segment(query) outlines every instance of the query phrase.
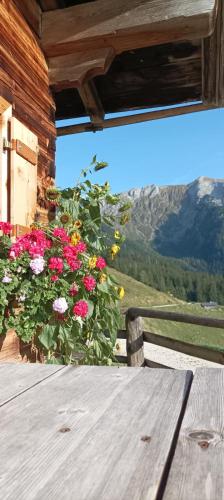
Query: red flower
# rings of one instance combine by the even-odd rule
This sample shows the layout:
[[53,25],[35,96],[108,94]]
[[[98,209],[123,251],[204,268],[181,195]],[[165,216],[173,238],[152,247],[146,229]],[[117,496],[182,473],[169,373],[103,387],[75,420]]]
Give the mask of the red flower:
[[51,241],[47,239],[45,233],[41,230],[33,230],[32,232],[18,238],[14,244],[10,247],[9,257],[13,259],[20,256],[24,252],[28,252],[31,257],[33,258],[41,256],[44,256],[45,250],[51,248]]
[[70,239],[67,233],[64,228],[55,228],[53,232],[53,236],[56,237],[57,237],[63,242],[69,242],[70,240]]
[[84,318],[87,316],[88,312],[88,303],[86,301],[80,300],[74,305],[73,310],[74,315]]
[[63,272],[63,269],[64,265],[63,260],[59,257],[52,257],[49,259],[49,263],[48,265],[49,269],[53,270],[58,272],[59,274]]
[[69,291],[70,296],[76,296],[78,294],[79,286],[75,283],[73,283]]
[[0,222],[0,231],[1,229],[4,235],[9,235],[13,227],[10,223],[6,222]]
[[94,290],[96,286],[96,281],[94,277],[90,275],[89,276],[85,276],[83,279],[84,287],[85,285],[86,290],[90,292]]
[[55,282],[59,280],[59,277],[56,275],[52,275],[50,278],[52,282]]
[[85,242],[81,241],[80,242],[76,244],[74,248],[75,248],[77,254],[80,253],[84,253],[86,250],[87,247]]
[[68,258],[66,259],[69,266],[72,271],[75,271],[80,269],[82,265],[82,262],[76,258]]
[[100,257],[98,257],[96,263],[96,268],[100,269],[101,270],[106,267],[106,262],[104,258]]

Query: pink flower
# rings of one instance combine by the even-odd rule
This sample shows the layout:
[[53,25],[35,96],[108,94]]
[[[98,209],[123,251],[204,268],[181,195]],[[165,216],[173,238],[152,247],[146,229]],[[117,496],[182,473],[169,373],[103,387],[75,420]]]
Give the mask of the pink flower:
[[86,289],[86,290],[90,292],[94,290],[96,286],[96,281],[94,277],[90,275],[89,276],[85,276],[83,279],[84,286]]
[[4,235],[8,235],[10,234],[13,227],[10,223],[6,222],[0,222],[0,229],[3,233]]
[[2,283],[10,283],[12,280],[12,278],[8,277],[10,276],[5,275],[2,280]]
[[96,263],[96,268],[100,269],[101,270],[106,267],[106,262],[104,258],[100,257],[98,257]]
[[43,257],[46,249],[49,249],[51,246],[51,241],[47,239],[45,233],[41,230],[34,230],[30,232],[32,233],[28,233],[23,236],[17,238],[16,242],[12,244],[9,253],[9,257],[13,259],[17,258],[24,252],[28,252],[31,257],[34,258],[39,257]]
[[43,272],[45,266],[45,262],[43,258],[44,257],[38,257],[30,261],[30,267],[34,274],[37,275]]
[[63,272],[64,263],[63,262],[62,258],[58,257],[52,257],[49,259],[48,268],[51,270],[57,271],[59,274]]
[[70,296],[75,296],[77,295],[79,290],[79,286],[74,282],[71,287],[69,291]]
[[55,282],[59,280],[59,277],[56,275],[52,275],[50,278],[52,282]]
[[82,241],[78,242],[80,243],[76,243],[78,244],[74,246],[76,247],[74,247],[78,255],[78,253],[83,253],[85,252],[87,247],[86,245],[87,244]]
[[69,266],[72,271],[75,271],[80,269],[82,265],[82,262],[79,260],[73,258],[69,258],[68,257],[67,262]]
[[63,313],[68,309],[68,305],[66,299],[62,297],[61,298],[55,299],[53,305],[53,309],[56,313],[57,312],[61,314],[65,314]]
[[78,316],[82,318],[85,318],[87,316],[88,312],[88,303],[86,301],[80,300],[74,305],[73,310],[74,315]]
[[69,242],[70,240],[70,239],[67,233],[64,228],[55,228],[53,232],[53,236],[56,237],[57,237],[63,242]]

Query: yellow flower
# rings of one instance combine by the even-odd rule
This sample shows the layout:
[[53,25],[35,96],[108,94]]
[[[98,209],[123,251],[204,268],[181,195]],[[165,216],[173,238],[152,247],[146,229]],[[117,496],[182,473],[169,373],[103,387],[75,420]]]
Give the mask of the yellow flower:
[[74,232],[71,237],[71,244],[74,246],[78,244],[81,238],[80,234],[78,232]]
[[117,230],[115,230],[114,235],[115,239],[120,240],[121,236],[120,232]]
[[74,222],[74,226],[78,229],[80,229],[82,226],[82,221],[81,220],[77,220]]
[[97,257],[98,256],[94,256],[90,258],[88,262],[88,265],[90,269],[94,269],[96,267]]
[[118,294],[121,301],[124,297],[125,293],[125,291],[123,287],[119,287],[118,290]]
[[99,278],[99,282],[102,284],[106,282],[107,278],[107,275],[104,273],[102,273]]
[[117,244],[113,244],[111,248],[111,255],[113,261],[114,258],[120,250],[120,248]]

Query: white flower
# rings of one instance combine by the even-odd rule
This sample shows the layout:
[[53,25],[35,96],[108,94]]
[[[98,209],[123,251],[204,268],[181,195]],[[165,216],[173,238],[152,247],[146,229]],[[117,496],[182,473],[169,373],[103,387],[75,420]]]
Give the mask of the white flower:
[[26,296],[27,295],[24,294],[20,295],[19,300],[19,302],[24,302],[26,298]]
[[66,299],[62,297],[62,298],[55,299],[55,300],[53,304],[53,310],[61,314],[62,314],[68,309],[68,305]]
[[44,269],[45,265],[45,262],[43,257],[38,257],[33,259],[32,259],[30,263],[30,267],[35,275],[37,275],[41,273]]
[[10,283],[12,280],[13,279],[8,276],[4,276],[2,280],[2,283]]

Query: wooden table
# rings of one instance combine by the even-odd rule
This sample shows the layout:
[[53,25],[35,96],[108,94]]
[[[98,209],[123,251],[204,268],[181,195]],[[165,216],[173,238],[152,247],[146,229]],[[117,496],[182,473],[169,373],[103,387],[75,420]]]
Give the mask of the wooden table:
[[192,372],[143,368],[91,367],[66,367],[56,366],[0,364],[1,387],[0,392],[0,495],[2,499],[37,500],[54,499],[79,500],[218,500],[224,498],[224,369],[197,369],[193,379]]

